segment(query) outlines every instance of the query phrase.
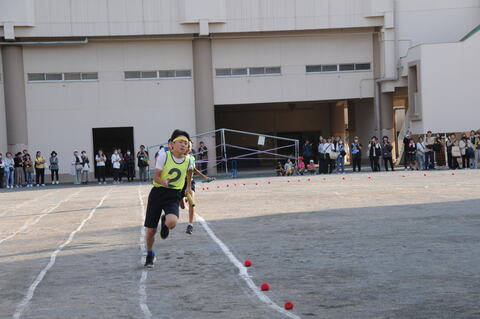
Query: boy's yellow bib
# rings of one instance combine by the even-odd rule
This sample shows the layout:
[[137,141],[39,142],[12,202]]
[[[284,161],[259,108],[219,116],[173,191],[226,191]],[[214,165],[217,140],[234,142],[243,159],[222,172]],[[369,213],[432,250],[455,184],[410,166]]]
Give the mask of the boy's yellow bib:
[[[182,163],[178,164],[174,161],[171,152],[167,150],[166,155],[166,161],[163,169],[161,173],[160,178],[165,180],[165,179],[169,180],[168,188],[177,190],[181,191],[183,189],[186,179],[188,169],[190,165],[190,160],[191,160],[190,156],[185,156],[185,157]],[[153,181],[153,185],[156,187],[166,187]]]

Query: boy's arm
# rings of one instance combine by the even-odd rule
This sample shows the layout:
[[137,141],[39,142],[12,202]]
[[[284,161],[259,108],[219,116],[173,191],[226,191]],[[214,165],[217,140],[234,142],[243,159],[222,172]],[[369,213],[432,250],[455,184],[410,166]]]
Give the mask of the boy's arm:
[[194,168],[194,170],[192,172],[192,177],[194,173],[195,174],[199,175],[205,179],[209,179],[209,177],[205,175],[200,171],[196,168]]
[[191,188],[191,184],[192,178],[194,171],[194,169],[191,169],[187,171],[187,181],[186,192],[190,193],[190,195],[192,191]]
[[163,180],[163,179],[160,178],[162,172],[163,171],[159,169],[155,169],[154,172],[154,178],[153,178],[155,182],[166,187],[168,187],[169,182],[168,179]]

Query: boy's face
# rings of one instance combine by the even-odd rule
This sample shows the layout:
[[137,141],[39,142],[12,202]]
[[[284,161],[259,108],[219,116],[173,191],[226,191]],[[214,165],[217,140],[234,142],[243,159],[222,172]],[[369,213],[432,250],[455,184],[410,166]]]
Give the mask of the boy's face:
[[186,153],[188,149],[188,141],[184,140],[178,140],[172,143],[172,147],[174,151],[177,151],[182,154],[186,154]]

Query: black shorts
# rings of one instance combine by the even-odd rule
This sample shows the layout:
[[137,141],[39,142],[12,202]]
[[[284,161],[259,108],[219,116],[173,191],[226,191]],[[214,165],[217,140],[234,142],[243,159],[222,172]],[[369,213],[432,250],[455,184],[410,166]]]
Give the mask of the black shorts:
[[[186,196],[185,193],[187,185],[186,181],[184,185],[184,186],[181,192],[181,198],[185,197]],[[192,179],[191,186],[191,190],[195,192],[195,180]]]
[[162,187],[153,187],[150,192],[148,199],[145,221],[144,226],[148,228],[157,228],[160,218],[163,210],[166,215],[173,214],[179,217],[179,211],[180,191],[166,188]]

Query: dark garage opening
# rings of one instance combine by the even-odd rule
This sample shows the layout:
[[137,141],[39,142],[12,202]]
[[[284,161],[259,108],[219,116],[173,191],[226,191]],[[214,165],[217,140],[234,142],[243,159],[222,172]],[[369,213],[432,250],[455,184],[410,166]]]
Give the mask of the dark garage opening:
[[[106,173],[107,177],[112,177],[112,166],[110,159],[114,149],[117,148],[121,149],[122,153],[125,153],[127,149],[130,149],[133,154],[135,152],[134,147],[134,142],[133,127],[115,127],[111,128],[92,128],[93,138],[93,149],[94,155],[91,160],[91,162],[95,162],[95,156],[101,148],[107,157],[106,169]],[[95,164],[95,177],[97,177],[97,168]]]

